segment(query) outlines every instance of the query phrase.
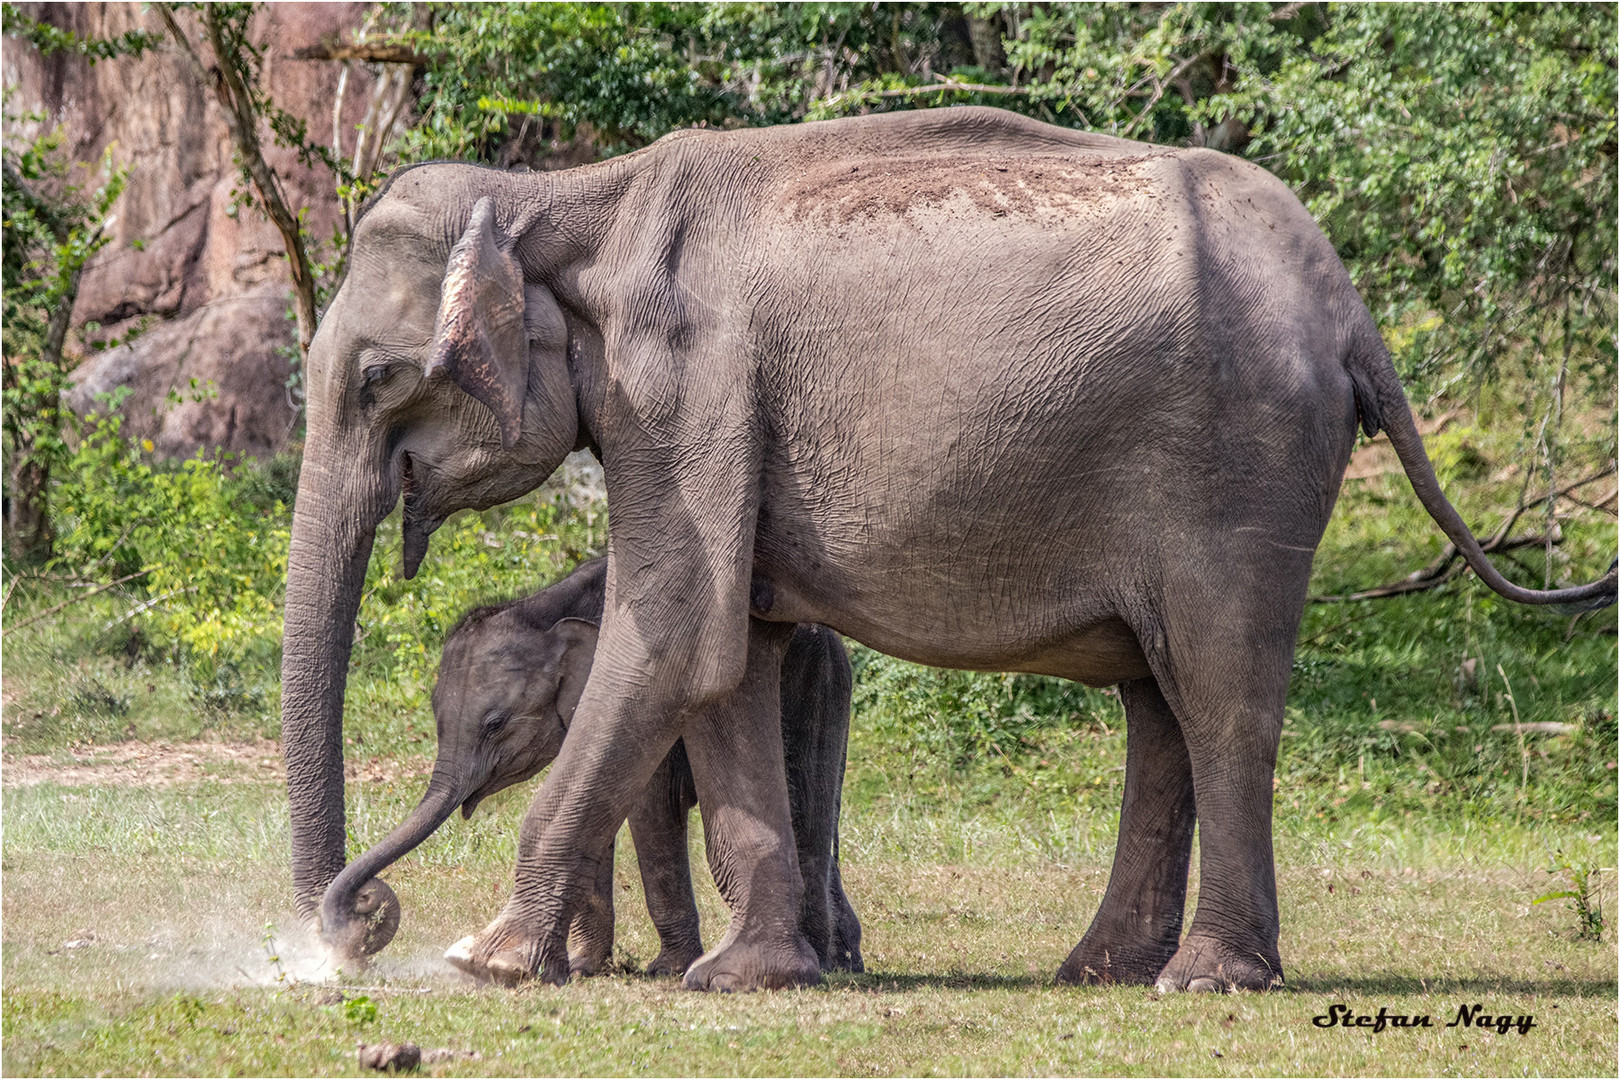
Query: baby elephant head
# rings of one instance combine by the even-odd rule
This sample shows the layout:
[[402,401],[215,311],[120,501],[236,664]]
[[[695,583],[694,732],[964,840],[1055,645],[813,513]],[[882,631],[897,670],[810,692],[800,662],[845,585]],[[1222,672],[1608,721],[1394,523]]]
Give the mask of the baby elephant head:
[[414,811],[378,844],[347,866],[328,888],[322,904],[322,924],[327,943],[339,959],[356,965],[385,946],[398,925],[398,904],[389,891],[384,902],[375,897],[389,888],[373,877],[426,840],[459,805],[467,818],[485,797],[536,775],[556,758],[590,672],[598,634],[595,624],[572,617],[537,626],[512,604],[472,611],[446,639],[433,698],[438,740],[437,755],[426,793]]

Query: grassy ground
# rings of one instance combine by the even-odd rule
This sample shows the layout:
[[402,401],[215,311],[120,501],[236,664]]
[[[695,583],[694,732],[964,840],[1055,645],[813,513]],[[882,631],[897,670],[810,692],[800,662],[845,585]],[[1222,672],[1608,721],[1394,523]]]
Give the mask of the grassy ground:
[[[864,923],[867,976],[836,976],[816,990],[731,997],[696,995],[632,974],[657,951],[628,845],[621,840],[618,972],[564,988],[485,989],[465,985],[437,959],[444,947],[494,915],[508,886],[523,789],[499,795],[471,822],[456,820],[389,875],[405,906],[404,928],[374,970],[325,986],[307,982],[317,954],[289,916],[285,803],[275,766],[278,699],[273,640],[202,662],[131,610],[152,596],[119,587],[5,637],[3,845],[3,1070],[8,1074],[352,1074],[357,1043],[408,1040],[446,1052],[423,1069],[434,1074],[635,1073],[1612,1074],[1615,1066],[1616,624],[1613,609],[1576,618],[1502,603],[1469,578],[1405,600],[1311,605],[1306,614],[1278,764],[1276,847],[1288,989],[1267,996],[1161,998],[1143,989],[1055,989],[1050,978],[1099,903],[1112,855],[1124,756],[1124,718],[1113,694],[1042,679],[924,671],[861,650],[842,842],[846,884]],[[473,603],[526,590],[601,544],[600,507],[553,488],[515,507],[451,522],[415,583],[394,581],[398,536],[384,526],[352,674],[347,729],[352,850],[376,841],[417,797],[434,735],[425,695],[446,621]],[[1436,555],[1442,542],[1397,474],[1350,481],[1319,557],[1314,593],[1338,593],[1397,579]],[[1480,532],[1492,530],[1523,484],[1504,438],[1470,419],[1430,440],[1445,479]],[[1614,551],[1612,516],[1566,504],[1554,579],[1595,577]],[[1419,1030],[1324,1029],[1311,1022],[1334,1006],[1435,1018]],[[4,610],[10,628],[75,594],[71,582],[25,581]],[[1535,1019],[1528,1034],[1446,1026],[1463,1005]],[[724,930],[723,906],[705,884],[700,897],[710,942]],[[1507,572],[1539,586],[1544,566],[1533,549]],[[1571,477],[1603,463],[1599,452],[1568,464]]]
[[[1555,883],[1544,870],[1552,846],[1579,863],[1609,865],[1613,832],[1440,824],[1330,827],[1284,817],[1277,851],[1289,989],[1267,996],[1162,998],[1143,989],[1055,989],[1050,976],[1089,918],[1106,880],[1106,850],[1064,861],[1040,855],[1019,832],[923,812],[910,802],[850,806],[845,836],[846,882],[865,923],[868,976],[836,976],[818,990],[733,997],[686,994],[670,983],[628,974],[657,952],[628,845],[620,847],[618,974],[561,989],[534,986],[514,992],[466,986],[434,958],[445,945],[493,915],[508,884],[512,837],[525,799],[514,792],[470,823],[456,823],[390,876],[407,909],[403,930],[373,972],[346,977],[343,990],[275,982],[307,972],[316,955],[288,916],[282,793],[239,765],[214,779],[159,786],[42,783],[5,789],[4,1064],[6,1074],[353,1073],[356,1042],[405,1041],[472,1054],[429,1065],[432,1074],[681,1073],[1200,1073],[1599,1075],[1615,1058],[1615,964],[1612,932],[1584,941],[1566,904],[1530,904]],[[357,782],[352,794],[355,834],[374,838],[409,806],[414,782]],[[1358,1011],[1433,1015],[1435,1028],[1415,1031],[1322,1030],[1310,1022],[1338,1002]],[[1528,1035],[1443,1026],[1471,1004],[1536,1020]],[[710,941],[724,926],[719,899],[706,887],[700,897]],[[1612,877],[1602,875],[1595,901],[1613,911]],[[276,923],[270,962],[264,921]]]

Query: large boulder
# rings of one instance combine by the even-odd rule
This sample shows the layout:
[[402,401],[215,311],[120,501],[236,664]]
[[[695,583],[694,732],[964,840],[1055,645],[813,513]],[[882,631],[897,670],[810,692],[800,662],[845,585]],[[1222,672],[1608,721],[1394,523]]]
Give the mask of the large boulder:
[[104,401],[126,387],[120,408],[127,437],[150,440],[160,455],[185,458],[200,448],[220,448],[257,456],[269,455],[284,446],[298,416],[287,384],[295,347],[287,287],[272,282],[242,295],[225,297],[148,329],[127,343],[90,357],[74,372],[75,385],[66,398],[75,412],[105,411]]
[[[282,445],[290,425],[285,384],[289,367],[274,349],[294,339],[283,317],[289,278],[280,235],[258,210],[238,206],[235,194],[243,185],[217,99],[199,84],[172,46],[96,63],[63,53],[43,57],[24,41],[6,36],[3,43],[9,114],[44,113],[44,124],[16,124],[11,136],[28,136],[30,126],[63,127],[69,161],[96,162],[109,147],[114,161],[130,169],[129,184],[115,208],[111,243],[86,268],[75,307],[74,325],[94,321],[119,333],[141,318],[180,321],[151,329],[130,347],[88,357],[72,402],[83,405],[90,387],[130,385],[130,429],[148,433],[165,451],[184,455],[207,445],[259,454]],[[365,3],[259,5],[249,30],[264,47],[263,84],[277,104],[305,122],[315,138],[330,142],[341,64],[291,58],[296,49],[351,34],[364,17]],[[329,238],[340,212],[330,172],[300,164],[295,153],[260,130],[267,160],[281,179],[285,198],[294,212],[304,211],[312,236]],[[31,17],[85,36],[112,37],[134,28],[162,31],[160,17],[138,4],[18,4]],[[337,121],[344,152],[350,151],[373,84],[367,65],[354,64]],[[150,411],[161,403],[173,377],[189,378],[193,372],[216,383],[220,395],[212,402],[186,404],[154,427]],[[182,25],[194,27],[196,15],[181,8]],[[163,348],[189,349],[185,355],[159,356]],[[141,385],[148,373],[162,385]]]

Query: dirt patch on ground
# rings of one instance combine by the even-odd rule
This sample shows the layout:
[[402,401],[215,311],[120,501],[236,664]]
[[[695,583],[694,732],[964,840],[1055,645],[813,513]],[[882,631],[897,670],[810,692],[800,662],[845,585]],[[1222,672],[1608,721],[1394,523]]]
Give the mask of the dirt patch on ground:
[[[171,744],[134,741],[110,745],[82,747],[62,754],[6,755],[0,759],[0,781],[7,787],[54,783],[66,786],[119,786],[162,787],[208,780],[223,783],[284,783],[285,772],[279,742],[264,740],[247,743],[197,742]],[[431,772],[431,762],[425,759],[356,758],[352,750],[344,772],[348,782],[389,783],[408,778],[424,777]]]

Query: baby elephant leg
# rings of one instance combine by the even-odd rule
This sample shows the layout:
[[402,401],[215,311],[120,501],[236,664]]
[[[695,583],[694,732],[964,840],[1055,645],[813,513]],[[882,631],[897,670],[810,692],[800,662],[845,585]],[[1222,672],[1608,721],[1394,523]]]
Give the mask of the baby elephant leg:
[[571,976],[593,976],[605,970],[611,958],[614,935],[613,878],[614,859],[613,840],[598,857],[592,888],[571,922],[568,947],[569,967]]
[[816,952],[822,970],[864,971],[859,948],[860,924],[843,890],[837,859],[837,835],[849,732],[852,676],[846,649],[836,631],[807,623],[795,628],[782,665],[781,707],[784,760],[795,841],[804,887],[800,918],[801,930]]
[[638,859],[649,913],[660,938],[661,951],[647,968],[649,976],[681,976],[703,951],[689,863],[688,819],[696,797],[683,741],[678,741],[650,780],[644,796],[630,814],[629,821]]
[[689,967],[683,982],[692,989],[737,990],[812,985],[821,980],[818,957],[798,926],[804,886],[796,855],[781,743],[780,692],[782,659],[792,628],[751,620],[746,672],[736,691],[691,716],[682,734],[702,810],[708,860],[716,885],[733,913],[724,938]]

